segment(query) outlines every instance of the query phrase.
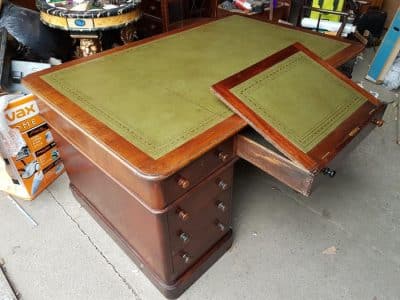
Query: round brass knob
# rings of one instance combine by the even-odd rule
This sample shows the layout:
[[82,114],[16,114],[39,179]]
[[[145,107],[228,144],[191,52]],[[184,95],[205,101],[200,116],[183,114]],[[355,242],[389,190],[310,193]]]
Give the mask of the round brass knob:
[[384,120],[380,119],[372,119],[372,120],[371,122],[377,126],[379,127],[383,126],[384,122]]
[[177,182],[180,187],[184,189],[188,188],[190,185],[190,184],[189,180],[186,179],[182,177],[181,176],[178,180],[178,182]]
[[225,204],[221,201],[219,201],[218,203],[217,201],[217,205],[216,203],[218,209],[222,211],[223,212],[225,212],[226,208]]
[[178,208],[177,213],[179,217],[182,221],[187,221],[189,218],[189,213],[188,213],[181,209],[179,209]]
[[183,260],[185,264],[186,264],[190,263],[191,259],[190,255],[187,253],[183,253],[181,256],[181,257]]
[[225,181],[221,180],[219,180],[218,185],[221,190],[227,190],[229,186]]
[[190,240],[190,236],[185,232],[181,232],[179,235],[179,238],[185,243],[186,243]]
[[229,154],[226,153],[222,151],[218,153],[218,157],[220,161],[221,160],[223,162],[227,161],[228,157],[229,159]]
[[226,229],[225,225],[218,221],[217,220],[217,225],[216,223],[217,228],[222,232],[225,231],[225,227]]

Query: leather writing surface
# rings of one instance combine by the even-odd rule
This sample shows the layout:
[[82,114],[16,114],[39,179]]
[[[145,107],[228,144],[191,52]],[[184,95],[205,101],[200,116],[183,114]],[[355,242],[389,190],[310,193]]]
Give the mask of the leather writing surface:
[[58,91],[112,129],[152,158],[157,159],[229,117],[233,113],[228,109],[209,92],[209,87],[214,83],[249,66],[296,41],[304,44],[323,58],[327,58],[347,47],[347,43],[289,29],[238,16],[233,16],[186,31],[147,43],[120,51],[44,75],[41,78]]
[[312,149],[342,123],[362,105],[368,100],[364,96],[302,52],[298,52],[229,90],[259,116],[305,153]]

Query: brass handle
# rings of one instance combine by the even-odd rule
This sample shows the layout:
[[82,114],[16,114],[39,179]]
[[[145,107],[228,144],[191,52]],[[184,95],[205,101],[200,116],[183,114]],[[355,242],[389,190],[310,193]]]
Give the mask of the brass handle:
[[182,177],[181,176],[178,180],[178,184],[181,188],[185,189],[189,187],[190,185],[190,181]]
[[216,202],[218,203],[216,204],[217,208],[223,212],[227,211],[226,210],[226,207],[224,203],[222,201],[218,201],[220,202]]
[[217,158],[223,162],[227,161],[229,157],[229,154],[226,153],[222,151],[220,152],[219,152],[217,156],[219,157]]
[[191,258],[189,254],[187,253],[183,253],[181,256],[181,257],[183,260],[185,264],[189,264],[191,260]]
[[348,135],[348,137],[353,137],[360,132],[361,128],[360,127],[356,127],[350,131]]
[[221,190],[227,190],[229,186],[228,183],[224,182],[226,181],[220,180],[219,179],[218,186]]
[[379,127],[383,126],[384,122],[384,120],[380,119],[372,119],[371,122],[372,123]]
[[188,220],[190,215],[188,214],[190,213],[188,213],[182,209],[178,208],[177,211],[177,213],[179,217],[182,221],[186,221]]

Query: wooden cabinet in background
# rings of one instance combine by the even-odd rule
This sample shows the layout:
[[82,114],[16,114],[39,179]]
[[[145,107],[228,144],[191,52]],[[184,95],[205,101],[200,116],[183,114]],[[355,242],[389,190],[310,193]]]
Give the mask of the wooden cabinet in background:
[[142,18],[138,24],[138,32],[140,37],[143,38],[171,30],[197,21],[216,16],[216,0],[210,0],[206,1],[202,0],[142,0],[141,7],[143,14]]
[[29,9],[36,10],[36,7],[35,0],[13,0],[10,2],[16,5],[24,7]]
[[138,23],[138,33],[140,38],[148,37],[166,31],[167,25],[166,21],[167,19],[166,11],[167,5],[167,0],[143,0],[141,3],[141,7],[143,14],[141,18]]
[[369,1],[371,6],[371,7],[382,8],[382,7],[384,0],[371,0]]

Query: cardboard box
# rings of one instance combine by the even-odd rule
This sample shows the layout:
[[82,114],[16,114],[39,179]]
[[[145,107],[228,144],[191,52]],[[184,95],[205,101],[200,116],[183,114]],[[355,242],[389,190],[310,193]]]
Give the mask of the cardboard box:
[[50,129],[48,125],[39,113],[39,109],[36,102],[36,98],[32,95],[28,95],[10,101],[4,112],[5,117],[10,128],[17,128],[21,134],[26,145],[20,148],[18,154],[11,157],[7,157],[2,152],[4,163],[0,167],[0,189],[15,196],[28,200],[32,200],[51,183],[64,171],[64,167]]

